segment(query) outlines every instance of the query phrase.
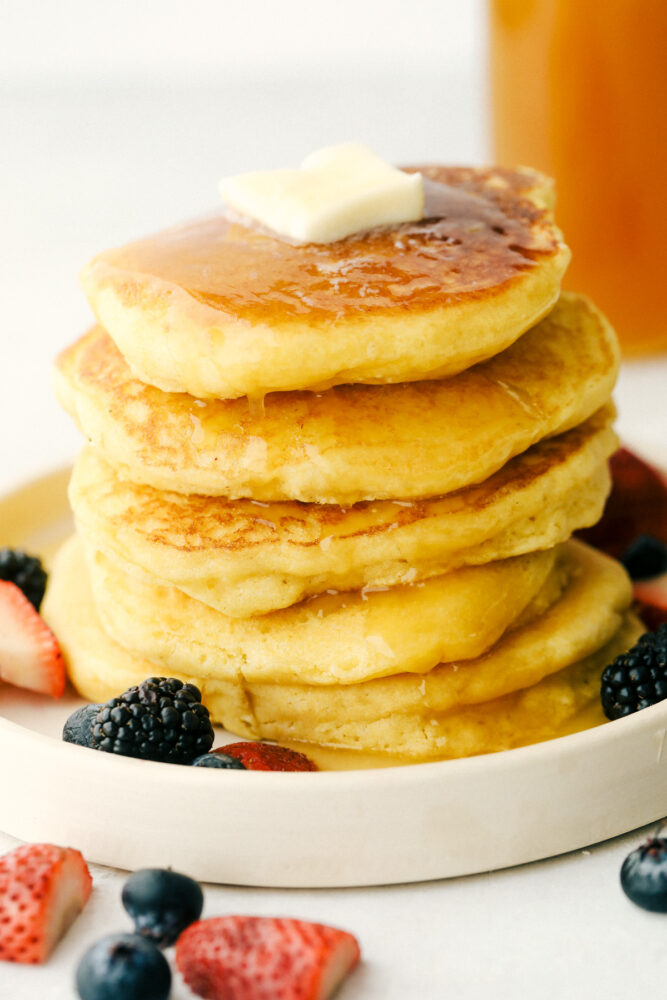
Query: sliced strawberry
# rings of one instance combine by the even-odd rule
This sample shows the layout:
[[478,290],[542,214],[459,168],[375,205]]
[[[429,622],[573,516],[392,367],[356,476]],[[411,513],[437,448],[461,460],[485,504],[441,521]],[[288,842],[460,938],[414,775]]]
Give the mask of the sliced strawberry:
[[621,448],[611,458],[612,488],[601,520],[596,525],[579,533],[588,543],[605,551],[617,558],[641,535],[651,535],[667,544],[667,479],[664,474],[627,449]]
[[223,753],[238,759],[248,770],[283,771],[318,771],[317,765],[304,754],[281,746],[258,742],[244,742],[240,741],[215,749],[212,753]]
[[48,844],[31,844],[20,847],[0,858],[0,960],[31,964],[44,963],[53,948],[82,910],[91,893],[92,881],[87,865],[79,851]]
[[356,938],[347,932],[320,924],[285,918],[226,916],[199,921],[185,930],[176,944],[176,965],[192,991],[208,1000],[325,1000],[333,994],[346,975],[359,962],[360,952]]
[[634,593],[635,599],[638,603],[638,613],[650,631],[656,630],[659,626],[667,621],[667,572],[661,575],[648,580],[639,581],[634,584]]
[[0,679],[20,687],[58,697],[64,693],[66,677],[63,657],[56,638],[31,603],[15,583],[0,581]]

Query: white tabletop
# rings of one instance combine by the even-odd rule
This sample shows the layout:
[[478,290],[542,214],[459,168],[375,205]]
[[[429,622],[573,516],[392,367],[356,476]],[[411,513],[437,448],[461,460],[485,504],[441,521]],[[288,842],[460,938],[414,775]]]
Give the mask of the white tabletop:
[[[0,105],[2,220],[2,318],[0,379],[1,491],[70,460],[81,441],[53,400],[49,385],[50,359],[92,320],[75,282],[78,270],[94,252],[210,207],[219,175],[251,166],[253,149],[262,166],[296,162],[307,150],[335,139],[363,138],[392,160],[481,161],[486,153],[480,116],[470,115],[468,81],[444,70],[437,79],[411,78],[320,79],[306,90],[295,80],[236,79],[235,86],[128,87],[118,84],[88,89],[15,88]],[[619,888],[618,873],[623,857],[644,836],[642,831],[571,855],[502,872],[428,884],[370,889],[299,891],[206,887],[206,915],[237,912],[299,916],[339,925],[359,935],[365,962],[341,991],[341,1000],[478,1000],[483,995],[499,1000],[647,996],[667,981],[666,919],[632,907]],[[120,904],[121,872],[94,868],[95,889],[89,906],[44,968],[0,967],[0,999],[73,1000],[72,973],[81,950],[105,933],[129,928]],[[667,359],[625,366],[617,393],[620,431],[625,441],[667,464]],[[16,843],[0,833],[0,851]],[[494,816],[488,816],[488,836],[494,837]],[[188,845],[184,843],[182,869],[187,871]],[[446,128],[433,128],[444,113]]]
[[[440,882],[359,890],[271,890],[205,886],[205,916],[239,913],[292,916],[340,926],[358,935],[364,961],[339,993],[340,1000],[478,1000],[486,996],[498,1000],[628,1000],[632,996],[647,997],[663,986],[667,971],[665,917],[640,910],[624,898],[617,875],[623,859],[639,840],[640,833],[556,859],[499,872]],[[86,909],[44,967],[0,967],[0,997],[7,1000],[73,1000],[72,975],[81,954],[103,934],[130,930],[130,922],[119,901],[124,875],[109,869],[93,868],[94,892]],[[190,998],[190,992],[177,980],[172,1000]],[[0,850],[13,846],[11,840],[0,834]],[[493,817],[489,816],[489,836],[493,837]],[[187,865],[187,848],[184,844],[184,869]]]

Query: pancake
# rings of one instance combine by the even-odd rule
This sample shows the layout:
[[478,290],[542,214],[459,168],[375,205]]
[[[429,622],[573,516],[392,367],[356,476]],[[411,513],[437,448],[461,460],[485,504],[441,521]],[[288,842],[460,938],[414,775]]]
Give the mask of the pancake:
[[413,502],[377,501],[348,508],[291,502],[257,505],[254,501],[190,496],[156,490],[120,479],[94,448],[85,449],[76,462],[69,492],[79,532],[90,546],[100,550],[131,573],[146,574],[152,584],[171,585],[230,617],[247,617],[290,606],[314,594],[333,589],[345,591],[415,582],[467,565],[476,565],[551,547],[567,539],[576,530],[598,521],[611,483],[607,461],[618,443],[610,425],[615,411],[608,405],[575,429],[541,442],[515,458],[483,483],[434,500]]
[[248,682],[247,687],[260,724],[279,717],[286,704],[292,716],[300,715],[305,725],[308,719],[354,722],[360,725],[380,718],[421,714],[441,715],[464,706],[480,704],[532,686],[562,668],[594,653],[617,633],[630,604],[631,593],[626,574],[617,563],[580,543],[572,542],[568,546],[571,563],[567,584],[559,597],[541,612],[508,631],[480,657],[465,661],[441,662],[424,675],[400,673],[356,684],[329,686]]
[[[579,543],[572,543],[580,568],[562,599],[541,616],[505,637],[479,661],[439,667],[422,677],[397,676],[355,685],[318,687],[302,683],[285,685],[250,683],[240,674],[225,681],[191,671],[174,674],[199,685],[213,718],[240,736],[306,741],[413,756],[415,760],[489,752],[557,736],[567,727],[574,731],[581,711],[599,702],[599,679],[602,668],[621,652],[630,647],[643,629],[625,610],[631,598],[629,583],[619,565]],[[100,625],[78,542],[71,540],[56,555],[43,607],[45,617],[57,635],[67,658],[70,677],[81,694],[94,701],[104,701],[161,670],[157,664],[128,651],[110,638]],[[595,723],[605,721],[600,710],[592,715]],[[579,727],[592,724],[590,716]]]
[[121,477],[159,489],[268,502],[286,500],[347,505],[371,499],[417,499],[442,495],[484,480],[536,442],[577,426],[608,401],[618,370],[618,348],[613,331],[600,312],[584,297],[565,293],[551,313],[504,353],[450,379],[390,386],[343,386],[324,393],[276,393],[267,397],[262,413],[244,400],[204,402],[183,394],[166,394],[135,379],[108,337],[98,328],[60,355],[56,370],[56,390],[62,404]]
[[192,671],[204,676],[233,677],[282,683],[297,681],[312,684],[353,683],[398,672],[425,673],[442,660],[467,659],[479,656],[493,645],[506,630],[541,612],[559,596],[573,566],[565,551],[547,550],[477,567],[465,568],[419,583],[367,593],[349,592],[323,594],[297,605],[254,618],[232,619],[172,588],[155,586],[127,573],[98,552],[87,553],[95,602],[104,628],[119,643],[160,665],[165,672]]
[[[377,718],[353,720],[340,716],[322,719],[313,714],[305,698],[295,719],[295,704],[287,702],[279,716],[265,710],[261,697],[250,687],[249,698],[254,710],[256,731],[264,738],[278,741],[309,742],[317,745],[412,757],[413,761],[462,757],[500,751],[539,742],[606,722],[599,703],[601,671],[618,655],[628,650],[645,630],[635,615],[626,613],[618,630],[608,643],[585,659],[564,667],[533,685],[492,700],[442,713],[427,711],[405,714],[383,715]],[[235,732],[233,720],[226,725]]]
[[202,398],[234,398],[295,389],[324,389],[338,384],[402,382],[447,377],[503,350],[554,306],[570,255],[552,219],[548,181],[540,175],[525,169],[427,167],[425,220],[358,234],[332,244],[294,245],[259,229],[247,228],[220,212],[96,256],[82,274],[82,286],[101,325],[107,329],[138,378],[169,392],[186,392]]

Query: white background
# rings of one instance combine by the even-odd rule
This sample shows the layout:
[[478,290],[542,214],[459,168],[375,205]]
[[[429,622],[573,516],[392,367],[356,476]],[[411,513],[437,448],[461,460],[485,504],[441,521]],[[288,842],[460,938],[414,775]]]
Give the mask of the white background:
[[[0,18],[0,489],[67,461],[79,445],[79,437],[53,401],[49,384],[52,357],[93,321],[75,278],[93,253],[216,205],[218,177],[246,169],[296,164],[313,147],[347,139],[363,140],[391,161],[481,162],[489,158],[484,63],[484,6],[481,0],[337,0],[336,4],[302,0],[203,0],[100,3],[96,0],[60,0],[56,3],[3,0]],[[481,995],[499,998],[623,998],[651,991],[667,979],[664,921],[631,908],[618,890],[617,869],[635,837],[587,853],[504,873],[420,887],[309,893],[211,889],[208,913],[236,910],[291,913],[339,923],[362,934],[367,965],[341,994],[341,1000],[477,1000]],[[82,946],[113,927],[125,927],[118,903],[119,877],[99,872],[94,903],[45,970],[0,968],[0,998],[71,998],[70,973]],[[664,362],[628,365],[619,386],[620,426],[625,438],[667,462],[664,389],[667,369]]]
[[2,75],[12,79],[116,79],[120,76],[133,80],[168,79],[189,82],[243,72],[271,74],[292,71],[298,75],[319,74],[325,62],[333,69],[363,67],[372,71],[379,68],[438,70],[453,63],[466,64],[481,46],[484,6],[479,0],[415,0],[410,4],[397,0],[337,0],[336,4],[313,0],[289,0],[280,4],[269,0],[194,0],[186,5],[178,0],[118,0],[115,4],[69,0],[50,5],[28,0],[4,0],[0,57]]

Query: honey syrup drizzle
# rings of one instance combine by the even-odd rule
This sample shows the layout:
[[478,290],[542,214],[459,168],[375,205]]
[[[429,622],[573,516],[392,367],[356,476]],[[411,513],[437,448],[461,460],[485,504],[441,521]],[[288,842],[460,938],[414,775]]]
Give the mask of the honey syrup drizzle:
[[249,321],[277,322],[296,317],[335,318],[355,312],[374,313],[436,306],[451,298],[476,296],[515,277],[517,272],[531,268],[536,257],[555,253],[559,241],[544,211],[522,195],[527,178],[509,171],[466,171],[461,168],[429,168],[425,169],[425,217],[421,221],[376,229],[330,244],[295,245],[225,216],[222,212],[139,241],[104,255],[106,262],[130,272],[141,273],[186,290],[195,300],[231,316]]

